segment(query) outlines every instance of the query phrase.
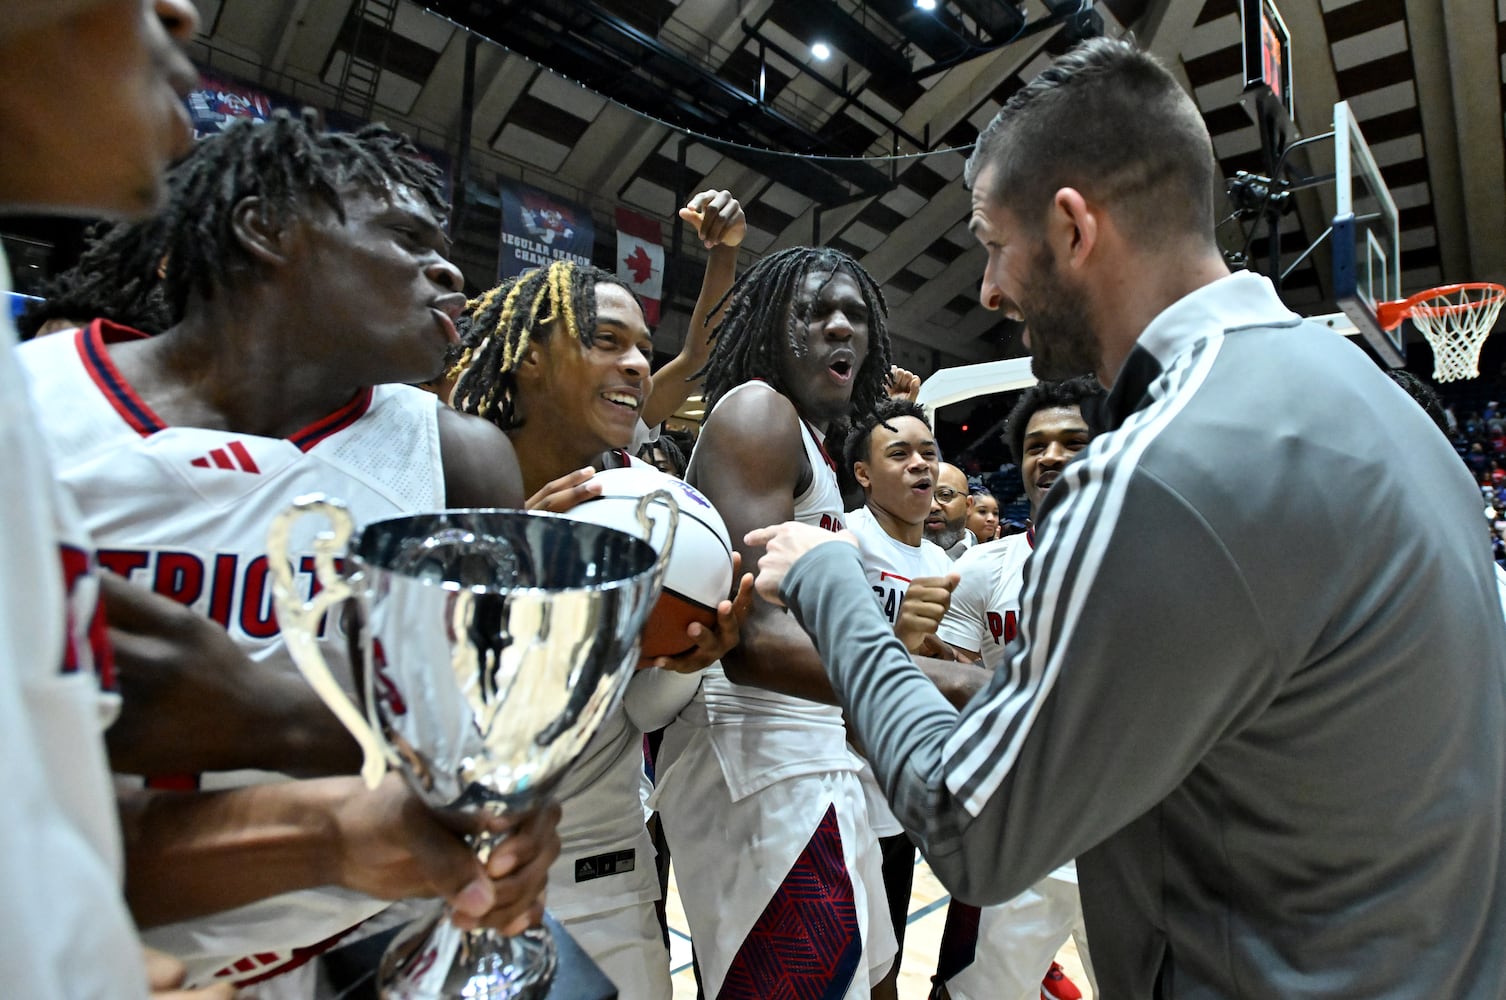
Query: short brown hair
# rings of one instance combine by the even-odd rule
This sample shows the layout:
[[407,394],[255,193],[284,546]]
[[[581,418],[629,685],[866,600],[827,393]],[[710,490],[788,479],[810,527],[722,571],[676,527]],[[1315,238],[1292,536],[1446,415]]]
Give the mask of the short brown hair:
[[1210,137],[1195,104],[1173,76],[1155,57],[1139,49],[1133,41],[1094,37],[1077,45],[1010,98],[981,134],[965,168],[965,183],[971,189],[985,166],[995,170],[988,196],[1027,224],[1040,219],[1055,192],[1067,185],[1112,208],[1127,224],[1149,239],[1191,235],[1214,241],[1214,179],[1217,174]]

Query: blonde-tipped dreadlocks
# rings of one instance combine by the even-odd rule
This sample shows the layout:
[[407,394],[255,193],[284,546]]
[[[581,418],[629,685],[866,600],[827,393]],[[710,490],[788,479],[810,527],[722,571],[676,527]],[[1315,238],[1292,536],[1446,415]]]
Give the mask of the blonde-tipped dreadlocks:
[[484,417],[505,431],[522,425],[515,406],[516,371],[533,343],[547,339],[556,323],[588,348],[594,341],[597,321],[595,287],[606,282],[633,292],[623,280],[599,268],[568,261],[555,261],[550,266],[505,279],[496,287],[469,302],[462,324],[461,352],[448,371],[458,377],[451,403],[456,409]]

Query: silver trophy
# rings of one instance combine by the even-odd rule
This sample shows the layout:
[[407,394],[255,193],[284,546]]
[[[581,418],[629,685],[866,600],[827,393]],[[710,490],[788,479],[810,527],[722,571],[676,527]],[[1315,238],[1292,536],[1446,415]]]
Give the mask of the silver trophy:
[[[650,536],[649,506],[662,503],[670,523],[662,557],[648,543],[621,531],[547,514],[517,511],[457,510],[385,519],[366,525],[349,545],[354,523],[343,505],[316,495],[302,498],[274,520],[267,539],[277,616],[289,653],[316,691],[354,736],[365,754],[361,775],[373,788],[392,766],[428,805],[438,810],[523,811],[543,804],[622,694],[637,662],[641,631],[659,595],[679,512],[671,495],[660,490],[640,500],[637,513],[645,538]],[[436,901],[433,916],[410,923],[383,956],[378,978],[384,1000],[535,1000],[548,994],[556,963],[553,940],[542,926],[511,938],[489,930],[461,931]],[[289,540],[300,520],[314,514],[331,526],[312,540],[319,589],[308,601],[295,587]],[[319,642],[325,615],[343,605],[356,700],[349,697],[326,663]],[[482,836],[474,842],[483,861],[498,841]]]

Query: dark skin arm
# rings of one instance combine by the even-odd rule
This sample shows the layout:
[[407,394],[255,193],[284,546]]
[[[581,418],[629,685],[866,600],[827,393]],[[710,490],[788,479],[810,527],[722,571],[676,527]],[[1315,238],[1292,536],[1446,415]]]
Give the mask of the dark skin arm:
[[648,427],[654,427],[672,415],[705,380],[697,377],[709,356],[712,338],[720,319],[720,312],[711,312],[730,288],[735,278],[738,248],[746,234],[746,223],[741,206],[729,192],[710,190],[696,194],[678,214],[691,226],[709,252],[701,289],[694,307],[680,353],[654,374],[651,394],[644,403],[640,418]]
[[[399,776],[390,774],[374,792],[356,778],[333,778],[253,786],[217,792],[182,793],[136,790],[118,797],[126,860],[126,898],[139,925],[150,927],[214,913],[290,891],[336,885],[385,899],[443,896],[456,911],[457,923],[472,927],[484,925],[515,933],[539,919],[548,866],[558,854],[558,805],[509,819],[482,814],[442,814],[431,811],[407,790]],[[511,830],[483,866],[461,836],[483,830]]]
[[446,506],[452,508],[494,508],[523,509],[525,498],[521,474],[513,446],[505,434],[485,419],[456,411],[442,405],[438,408],[438,425],[446,493]]
[[[743,537],[753,529],[794,518],[794,496],[810,482],[811,474],[804,459],[801,424],[791,403],[771,389],[755,386],[720,404],[705,425],[686,478],[719,510],[744,566],[755,565],[762,548],[748,546]],[[742,629],[741,644],[725,654],[721,663],[730,680],[834,705],[836,698],[812,643],[793,617],[766,602],[754,602]]]
[[355,742],[301,677],[265,671],[251,662],[218,624],[173,601],[107,573],[100,574],[102,593],[122,696],[122,711],[105,735],[113,771],[144,776],[251,768],[307,776],[353,773],[361,762]]

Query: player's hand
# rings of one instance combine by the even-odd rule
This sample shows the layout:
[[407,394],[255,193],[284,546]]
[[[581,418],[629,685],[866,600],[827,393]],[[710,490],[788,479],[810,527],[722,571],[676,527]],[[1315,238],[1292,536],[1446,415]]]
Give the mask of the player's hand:
[[732,248],[739,247],[745,238],[747,226],[741,204],[727,191],[708,190],[695,195],[678,213],[680,218],[694,227],[705,248],[710,249],[720,246]]
[[719,660],[740,642],[740,630],[751,609],[754,591],[752,573],[741,574],[741,554],[733,552],[733,573],[737,586],[732,598],[720,602],[717,608],[717,621],[714,628],[709,628],[695,621],[687,627],[686,635],[694,644],[692,649],[675,657],[662,656],[642,665],[687,674],[702,670]]
[[779,594],[780,585],[790,569],[799,558],[819,545],[835,541],[858,547],[857,538],[849,531],[834,532],[795,521],[788,521],[784,523],[750,531],[744,539],[746,545],[765,548],[764,554],[759,558],[755,586],[759,595],[771,603],[782,606],[783,602]]
[[190,990],[181,988],[186,976],[186,968],[182,962],[173,956],[143,945],[142,950],[146,968],[151,1000],[234,1000],[239,994],[229,983],[222,983],[199,989]]
[[[508,934],[518,933],[542,920],[543,896],[548,869],[559,853],[559,805],[552,804],[525,814],[501,817],[486,813],[453,813],[432,811],[410,791],[399,775],[389,775],[375,791],[367,790],[358,779],[339,779],[340,787],[331,782],[331,813],[335,835],[337,884],[382,899],[442,897],[451,905],[453,922],[464,930],[487,926]],[[506,834],[483,865],[464,837],[481,833]]]
[[118,772],[147,775],[252,768],[320,773],[347,773],[359,762],[353,741],[301,677],[271,673],[255,666],[220,625],[177,602],[130,583],[115,574],[100,573],[101,595],[122,698],[120,714],[105,735],[112,766]]
[[917,375],[896,365],[892,365],[886,380],[886,390],[890,398],[905,399],[913,402],[917,399],[922,382],[921,378]]
[[595,468],[586,467],[549,482],[525,501],[525,509],[562,513],[571,509],[581,503],[599,496],[602,490],[601,484],[594,480]]
[[951,573],[943,577],[919,577],[912,580],[901,602],[894,629],[896,634],[911,653],[921,653],[925,638],[934,636],[950,604],[951,594],[960,581],[959,574]]

